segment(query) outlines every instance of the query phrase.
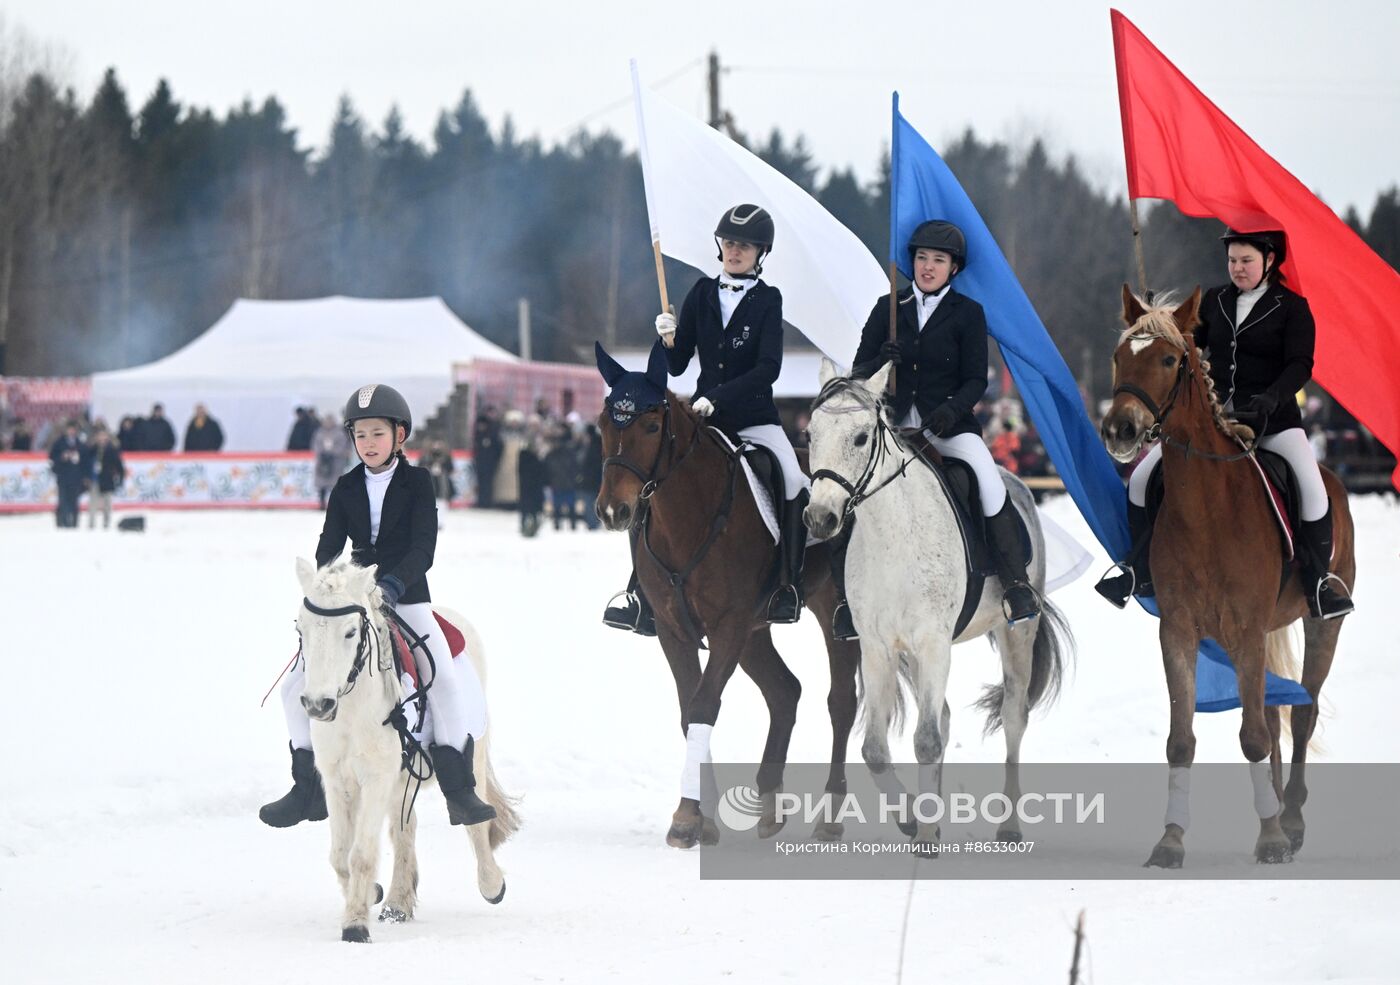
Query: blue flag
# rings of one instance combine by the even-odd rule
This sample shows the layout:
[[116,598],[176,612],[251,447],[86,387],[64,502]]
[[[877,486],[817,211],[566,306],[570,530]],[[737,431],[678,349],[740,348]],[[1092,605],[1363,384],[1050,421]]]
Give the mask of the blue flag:
[[[899,112],[897,92],[893,98],[890,260],[909,278],[913,273],[905,244],[920,222],[937,218],[958,225],[967,239],[968,269],[957,274],[956,289],[983,305],[990,334],[998,343],[1027,410],[1065,486],[1099,542],[1113,558],[1123,558],[1130,548],[1124,487],[1086,411],[1077,384],[987,226],[947,165]],[[1220,711],[1240,707],[1235,672],[1225,651],[1213,641],[1204,641],[1197,657],[1197,711]],[[1265,699],[1268,704],[1307,704],[1311,698],[1299,684],[1269,674]],[[1148,611],[1158,616],[1155,599],[1139,600]]]

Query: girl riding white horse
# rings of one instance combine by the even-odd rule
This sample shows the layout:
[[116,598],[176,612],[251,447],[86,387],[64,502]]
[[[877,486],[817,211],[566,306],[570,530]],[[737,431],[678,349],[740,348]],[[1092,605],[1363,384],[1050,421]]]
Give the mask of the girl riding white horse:
[[[383,589],[376,585],[376,569],[338,560],[317,570],[306,560],[298,560],[297,573],[304,595],[297,617],[304,667],[301,698],[328,799],[332,838],[330,858],[345,899],[341,939],[368,943],[368,909],[382,894],[375,880],[381,827],[389,819],[395,869],[379,920],[398,923],[413,918],[418,880],[415,846],[416,812],[412,807],[422,764],[412,743],[386,724],[404,698],[390,652],[389,628],[381,611]],[[492,851],[519,826],[511,801],[499,788],[490,765],[487,736],[473,747],[474,772],[480,776],[483,802],[493,813],[489,822],[467,827],[477,860],[478,889],[487,900],[497,904],[504,896],[506,883]],[[438,611],[466,639],[465,656],[476,679],[485,680],[485,650],[473,627],[454,612]],[[444,653],[437,673],[452,673],[451,661]],[[406,746],[416,769],[404,770]]]

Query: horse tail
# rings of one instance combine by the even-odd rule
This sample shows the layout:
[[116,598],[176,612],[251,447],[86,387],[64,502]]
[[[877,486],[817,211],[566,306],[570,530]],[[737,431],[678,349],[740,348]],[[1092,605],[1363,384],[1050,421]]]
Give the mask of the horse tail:
[[494,773],[489,754],[489,738],[483,737],[481,748],[482,765],[480,778],[483,799],[495,809],[497,816],[489,822],[489,843],[493,850],[508,839],[520,829],[521,821],[518,810],[519,798],[508,795],[501,787]]
[[[1297,644],[1297,622],[1272,631],[1265,638],[1265,666],[1268,671],[1280,677],[1292,680],[1300,680],[1302,663]],[[1291,714],[1284,714],[1280,708],[1281,736],[1292,739]],[[1313,736],[1308,743],[1308,752],[1320,754],[1323,750],[1315,724]],[[1317,710],[1317,721],[1330,716],[1332,708],[1323,706],[1319,697],[1319,706]]]
[[[496,810],[497,816],[488,823],[489,844],[493,850],[517,832],[521,825],[518,809],[519,798],[511,796],[504,791],[494,773],[490,757],[490,729],[476,745],[473,768],[480,786],[480,796]],[[444,607],[437,607],[439,611],[463,633],[466,646],[466,654],[476,671],[484,692],[487,688],[487,668],[484,642],[472,623],[458,613]]]
[[[1047,599],[1042,599],[1042,610],[1032,648],[1032,665],[1027,697],[1027,710],[1033,709],[1039,704],[1053,703],[1061,689],[1065,664],[1074,651],[1073,634],[1062,611]],[[1005,694],[1005,682],[985,687],[982,697],[975,702],[975,707],[986,714],[984,734],[990,735],[1003,728],[1002,705]]]

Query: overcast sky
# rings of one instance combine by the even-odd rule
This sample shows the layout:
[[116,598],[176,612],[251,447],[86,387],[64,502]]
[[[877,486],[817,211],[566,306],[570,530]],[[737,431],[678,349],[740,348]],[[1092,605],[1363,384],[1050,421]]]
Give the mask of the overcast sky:
[[[7,25],[67,50],[74,83],[86,99],[108,65],[116,68],[136,108],[165,76],[181,101],[222,111],[242,100],[278,96],[306,147],[323,147],[339,95],[346,93],[376,128],[395,102],[413,133],[428,137],[438,113],[469,87],[489,120],[513,117],[518,133],[557,142],[578,128],[610,129],[632,143],[628,58],[639,57],[644,78],[682,108],[705,115],[705,55],[716,49],[724,66],[722,102],[747,133],[803,134],[822,168],[850,166],[870,178],[888,132],[890,91],[900,89],[904,114],[939,148],[966,128],[1022,146],[1030,135],[1045,135],[1057,157],[1073,151],[1097,186],[1122,191],[1122,150],[1107,4],[1075,0],[1052,2],[770,2],[766,0],[721,3],[605,2],[310,0],[139,0],[0,0]],[[1340,211],[1352,203],[1367,214],[1378,192],[1400,181],[1400,4],[1392,0],[1123,2],[1118,6],[1202,90],[1280,162]]]

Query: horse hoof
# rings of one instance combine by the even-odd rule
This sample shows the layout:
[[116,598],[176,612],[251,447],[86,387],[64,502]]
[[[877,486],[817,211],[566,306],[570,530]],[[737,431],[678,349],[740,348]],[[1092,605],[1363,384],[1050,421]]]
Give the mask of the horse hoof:
[[680,849],[688,849],[694,847],[699,841],[699,825],[672,825],[666,836],[666,842],[669,846]]
[[1167,846],[1157,845],[1148,860],[1143,867],[1158,867],[1166,869],[1181,869],[1184,859],[1184,849]]
[[487,902],[493,905],[501,903],[505,897],[506,893],[506,881],[503,879],[499,893],[493,897],[487,898]]
[[916,836],[918,828],[917,822],[911,819],[904,819],[896,822],[899,829],[906,837],[912,839]]
[[370,943],[370,936],[367,927],[362,925],[354,925],[343,928],[341,941],[355,943]]
[[997,832],[996,839],[998,843],[1017,844],[1021,843],[1023,840],[1022,832],[1015,830],[1010,829],[1006,830],[1000,830]]
[[844,824],[837,822],[820,822],[813,830],[811,840],[822,842],[840,842],[844,836]]
[[1288,838],[1291,851],[1295,853],[1299,851],[1304,843],[1305,827],[1301,814],[1293,815],[1285,813],[1280,819],[1283,831]]
[[759,822],[756,829],[759,839],[767,839],[773,837],[785,827],[786,821],[780,821],[773,819],[765,818]]
[[1305,833],[1304,828],[1300,827],[1294,830],[1285,830],[1289,840],[1290,849],[1293,853],[1297,853],[1303,847]]
[[381,884],[375,883],[374,886],[374,898],[371,905],[377,905],[383,901],[384,897],[384,892]]
[[1256,861],[1261,864],[1278,864],[1291,863],[1293,859],[1292,851],[1287,842],[1269,842],[1256,846],[1255,853]]
[[720,840],[719,830],[717,826],[711,818],[705,817],[703,821],[701,829],[700,842],[703,846],[713,846],[718,844]]
[[387,923],[401,924],[406,922],[409,918],[407,913],[403,910],[391,904],[383,907],[378,916],[378,922]]

